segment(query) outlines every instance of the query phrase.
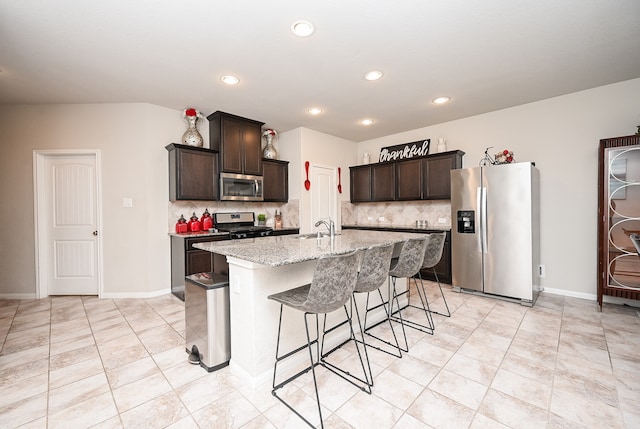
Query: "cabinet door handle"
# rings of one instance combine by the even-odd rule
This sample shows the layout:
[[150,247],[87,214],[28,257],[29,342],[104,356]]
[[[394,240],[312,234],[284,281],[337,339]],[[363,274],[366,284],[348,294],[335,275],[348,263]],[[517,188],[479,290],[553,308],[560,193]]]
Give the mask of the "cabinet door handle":
[[99,235],[98,234],[98,231],[96,230],[95,232],[94,230],[92,234],[95,236]]

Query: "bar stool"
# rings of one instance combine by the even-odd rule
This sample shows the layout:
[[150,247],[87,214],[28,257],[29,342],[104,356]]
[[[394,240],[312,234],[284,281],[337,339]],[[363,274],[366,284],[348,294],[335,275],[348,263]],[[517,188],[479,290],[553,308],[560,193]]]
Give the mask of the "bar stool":
[[[333,372],[332,368],[324,365],[320,358],[319,336],[320,338],[318,315],[324,313],[326,322],[326,314],[343,307],[349,321],[350,333],[354,335],[351,320],[345,304],[352,295],[357,279],[357,273],[360,257],[360,252],[353,252],[346,254],[321,257],[316,263],[312,283],[268,296],[268,298],[280,303],[280,311],[274,370],[272,394],[311,427],[316,427],[276,393],[279,389],[311,370],[312,372],[321,428],[324,428],[315,370],[315,366],[322,365]],[[304,317],[307,343],[283,355],[279,355],[283,309],[285,305],[290,308],[304,312]],[[307,348],[310,360],[309,366],[280,383],[276,384],[278,363]],[[307,315],[315,315],[316,321],[316,334],[315,339],[311,339]],[[358,353],[364,377],[367,377],[362,356],[358,348]],[[316,355],[318,359],[314,361],[313,348],[314,343],[316,347]],[[352,382],[357,387],[362,387]]]
[[[390,303],[390,308],[389,312],[394,320],[402,324],[405,338],[406,351],[408,351],[408,344],[406,340],[406,333],[404,330],[405,325],[412,328],[432,335],[434,331],[434,323],[426,296],[423,287],[419,288],[415,276],[418,275],[423,263],[427,247],[431,237],[427,234],[426,237],[407,240],[404,244],[400,256],[394,266],[393,263],[389,273],[391,278],[393,297]],[[414,321],[402,317],[402,310],[408,307],[412,307],[424,311],[427,321],[427,325]],[[422,305],[418,306],[411,304],[409,298],[406,306],[400,309],[399,299],[401,296],[409,294],[410,286],[412,278]],[[396,288],[396,278],[408,278],[408,284],[407,290],[398,294]],[[393,311],[393,304],[394,300],[397,306],[397,310]],[[394,316],[398,313],[398,317]]]
[[[446,309],[446,314],[431,310],[430,311],[431,313],[440,315],[446,317],[450,317],[451,313],[444,295],[435,267],[440,261],[442,257],[446,236],[446,232],[442,232],[440,233],[434,233],[430,234],[429,244],[426,249],[422,267],[422,269],[432,269],[440,290],[441,295]],[[426,294],[424,291],[423,279],[420,273],[420,278],[422,286],[422,291],[426,301]]]
[[[366,304],[366,308],[369,309],[369,297],[371,292],[378,291],[382,303],[370,309],[374,309],[383,306],[387,317],[381,321],[387,321],[393,333],[397,348],[399,349],[398,341],[391,323],[380,288],[387,281],[392,255],[394,248],[394,244],[386,244],[388,245],[374,246],[370,247],[365,250],[358,274],[357,281],[353,295],[351,310],[352,315],[354,306],[360,332],[360,340],[354,335],[326,353],[322,351],[322,358],[326,365],[333,365],[325,360],[326,357],[345,344],[352,340],[363,345],[367,369],[367,377],[363,380],[350,373],[345,374],[363,383],[366,383],[369,387],[373,387],[373,377],[366,347],[369,346],[387,353],[392,354],[385,350],[365,342],[363,326],[361,320],[356,299],[356,294],[363,293],[367,293]],[[346,320],[323,332],[325,335],[333,331],[349,321]],[[365,321],[364,325],[366,328],[366,318],[367,312],[365,312]],[[342,371],[340,368],[334,367],[337,371]]]

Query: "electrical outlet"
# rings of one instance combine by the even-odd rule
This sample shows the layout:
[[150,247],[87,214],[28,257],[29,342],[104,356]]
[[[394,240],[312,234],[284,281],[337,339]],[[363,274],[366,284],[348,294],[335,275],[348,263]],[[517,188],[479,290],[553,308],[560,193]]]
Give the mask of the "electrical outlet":
[[438,223],[441,224],[446,224],[446,218],[438,218]]
[[383,222],[385,221],[385,217],[384,216],[380,216],[378,219],[378,221]]
[[539,276],[540,278],[544,278],[546,274],[546,272],[545,265],[541,264],[538,267],[539,272]]
[[125,198],[122,199],[122,204],[124,208],[129,208],[133,207],[133,200],[134,199],[125,197]]
[[367,220],[370,221],[374,220],[373,219],[373,217],[371,216],[367,216]]

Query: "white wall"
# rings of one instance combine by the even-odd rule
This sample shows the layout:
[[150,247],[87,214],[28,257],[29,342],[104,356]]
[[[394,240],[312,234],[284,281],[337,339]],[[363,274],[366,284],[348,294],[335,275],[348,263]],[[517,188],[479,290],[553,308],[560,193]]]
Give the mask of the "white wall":
[[335,224],[340,225],[340,209],[342,201],[349,201],[349,166],[356,165],[356,144],[352,141],[326,134],[306,128],[298,128],[279,135],[279,144],[282,149],[279,153],[281,158],[290,161],[289,177],[290,189],[290,198],[299,198],[301,233],[308,233],[315,230],[311,216],[311,203],[310,192],[306,191],[303,185],[305,178],[304,162],[308,160],[311,164],[337,168],[342,167],[341,182],[343,193],[338,195],[337,207],[338,217]]
[[541,284],[549,290],[557,289],[574,296],[593,298],[596,293],[597,247],[597,166],[599,139],[634,134],[640,122],[640,104],[637,99],[640,92],[640,78],[628,81],[511,108],[358,143],[356,159],[361,160],[364,152],[370,152],[373,161],[378,159],[379,151],[382,147],[428,138],[432,138],[433,152],[438,137],[446,137],[448,150],[459,149],[465,152],[464,167],[477,166],[486,147],[493,146],[492,153],[505,149],[513,150],[516,161],[535,161],[541,173],[541,245],[542,263],[546,265],[546,276]]
[[[32,155],[36,149],[64,149],[87,148],[101,150],[102,188],[102,224],[104,287],[105,296],[148,296],[170,291],[170,260],[166,218],[168,195],[168,156],[164,146],[172,142],[179,142],[186,125],[180,112],[146,104],[103,104],[99,105],[64,105],[4,106],[0,108],[0,140],[4,154],[0,161],[0,193],[2,200],[0,231],[3,243],[0,253],[0,270],[3,274],[0,286],[0,297],[34,297],[36,292],[35,273],[34,200]],[[122,208],[122,197],[133,197],[134,208]],[[200,127],[207,141],[208,132]]]

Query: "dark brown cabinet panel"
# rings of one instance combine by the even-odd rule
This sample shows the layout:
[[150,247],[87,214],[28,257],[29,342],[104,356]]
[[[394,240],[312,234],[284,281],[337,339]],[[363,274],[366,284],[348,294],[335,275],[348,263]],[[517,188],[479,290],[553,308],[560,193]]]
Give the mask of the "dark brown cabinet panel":
[[422,159],[413,159],[407,161],[395,163],[396,169],[396,193],[395,191],[396,200],[418,200],[422,198]]
[[388,163],[386,164],[377,164],[371,165],[371,201],[389,201],[395,199],[395,167],[394,163]]
[[450,170],[454,169],[458,169],[462,167],[462,155],[459,151],[451,154],[435,155],[435,156],[422,159],[422,179],[423,199],[450,199],[451,192],[450,183]]
[[362,166],[358,166],[350,167],[350,202],[367,202],[371,201],[371,169],[369,165],[364,165]]
[[264,201],[271,202],[288,202],[288,162],[286,161],[263,159],[263,191]]
[[217,111],[207,117],[209,121],[210,139],[210,148],[220,151],[220,168],[222,172],[256,175],[262,175],[261,130],[263,123],[223,112]]
[[218,199],[219,178],[218,171],[218,152],[207,149],[175,144],[171,144],[165,147],[169,152],[169,197],[171,201],[182,200],[200,200],[213,201]]
[[186,266],[185,275],[188,275],[205,272],[211,272],[214,266],[212,257],[213,253],[207,251],[201,250],[191,250],[186,252]]

